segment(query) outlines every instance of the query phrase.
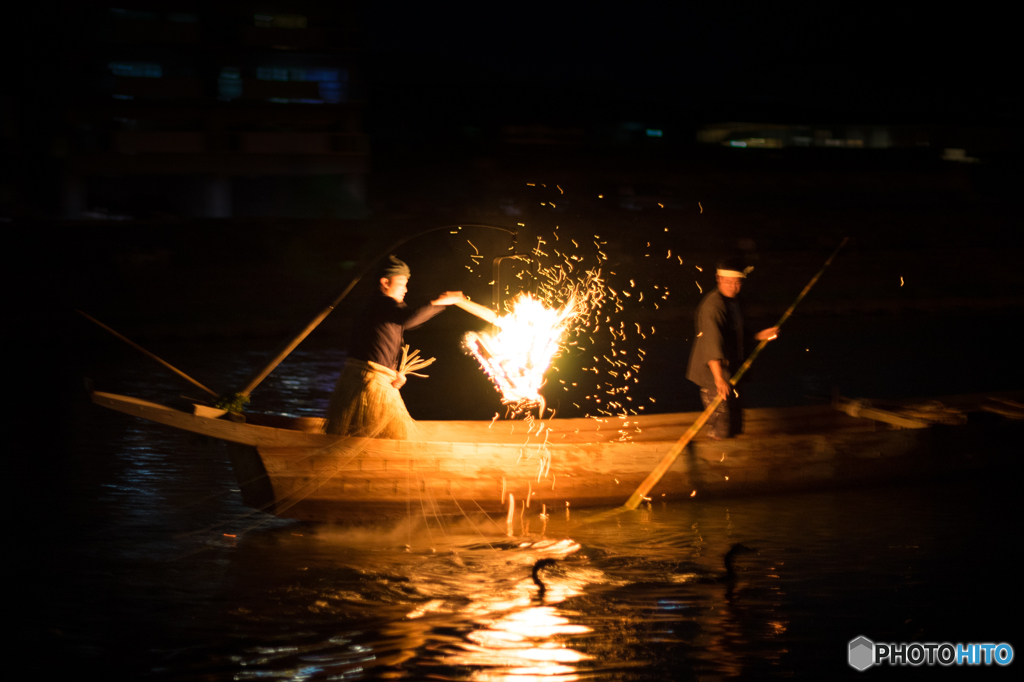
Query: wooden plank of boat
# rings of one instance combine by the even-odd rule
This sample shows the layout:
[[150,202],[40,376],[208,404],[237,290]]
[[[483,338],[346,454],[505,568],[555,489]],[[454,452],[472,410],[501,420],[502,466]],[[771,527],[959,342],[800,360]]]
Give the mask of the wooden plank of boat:
[[[376,520],[390,516],[474,513],[503,514],[512,494],[521,513],[537,513],[542,504],[551,509],[621,504],[695,418],[697,413],[549,420],[542,422],[503,421],[417,422],[420,439],[411,441],[338,437],[317,432],[323,421],[251,414],[249,424],[206,418],[128,396],[93,391],[92,398],[97,404],[173,427],[235,443],[232,456],[245,504],[277,515],[312,520]],[[698,496],[716,497],[855,484],[863,481],[909,477],[928,471],[947,473],[985,465],[998,453],[967,425],[903,429],[879,428],[874,420],[851,416],[827,406],[747,410],[747,434],[727,441],[695,440],[651,493],[653,500]],[[932,437],[934,428],[945,428],[938,440]]]
[[839,400],[834,403],[835,408],[853,417],[862,417],[886,423],[899,428],[908,428],[915,429],[928,427],[929,423],[923,420],[911,418],[897,413],[873,407],[861,401],[851,400]]
[[138,398],[96,391],[89,393],[94,403],[114,410],[187,431],[228,441],[252,446],[265,445],[321,447],[336,442],[341,437],[318,433],[312,433],[298,430],[277,428],[246,423],[239,423],[223,419],[215,419],[196,415]]
[[[551,444],[534,448],[499,443],[448,443],[364,441],[362,448],[329,448],[311,455],[308,450],[262,447],[256,449],[274,489],[274,513],[307,519],[403,516],[413,510],[449,514],[468,509],[501,515],[510,491],[521,506],[527,498],[535,511],[541,503],[552,509],[621,504],[664,455],[667,441]],[[720,442],[695,442],[665,475],[651,495],[655,499],[679,499],[696,494],[706,497],[812,488],[821,483],[836,480],[849,483],[881,476],[908,475],[916,465],[913,457],[926,454],[930,440],[928,430],[880,431],[860,430],[842,434],[771,435]]]

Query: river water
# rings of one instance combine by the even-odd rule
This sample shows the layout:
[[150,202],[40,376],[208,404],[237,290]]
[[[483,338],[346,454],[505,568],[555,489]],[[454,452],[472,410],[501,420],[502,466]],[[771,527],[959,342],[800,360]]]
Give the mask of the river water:
[[[1021,591],[1015,580],[1019,515],[1013,471],[964,480],[838,492],[663,504],[590,522],[597,510],[557,510],[516,519],[511,535],[478,519],[416,520],[374,528],[348,528],[280,520],[243,507],[224,445],[93,406],[82,396],[70,403],[71,414],[43,495],[52,513],[32,525],[33,545],[30,669],[41,677],[76,680],[95,670],[109,679],[196,680],[333,680],[362,679],[521,680],[540,679],[695,680],[739,676],[825,679],[857,674],[846,662],[846,644],[859,634],[883,642],[1008,642]],[[264,407],[299,415],[321,413],[343,353],[327,348],[300,349],[265,387]],[[79,368],[97,381],[97,388],[149,398],[198,394],[117,346],[99,351]],[[247,347],[185,354],[198,376],[237,381],[258,365],[268,349],[255,342]],[[737,556],[735,580],[725,578],[722,558],[735,542],[753,550]],[[547,589],[541,597],[530,571],[544,557],[557,560],[541,574]],[[941,677],[968,672],[954,668],[927,670]],[[171,345],[153,349],[176,362]],[[908,673],[890,668],[865,674]]]

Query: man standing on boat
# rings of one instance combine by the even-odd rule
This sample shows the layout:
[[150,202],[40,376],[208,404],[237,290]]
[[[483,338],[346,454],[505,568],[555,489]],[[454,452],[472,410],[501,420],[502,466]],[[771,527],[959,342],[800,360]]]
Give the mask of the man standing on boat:
[[355,324],[348,357],[327,409],[327,433],[379,438],[407,439],[413,422],[399,392],[407,379],[399,366],[404,330],[415,328],[442,312],[446,306],[465,300],[463,292],[445,292],[425,306],[411,309],[404,303],[410,272],[409,266],[392,255],[378,273],[379,288]]
[[[739,295],[745,275],[753,268],[744,268],[739,259],[728,258],[719,263],[716,272],[717,288],[704,296],[697,308],[695,334],[686,377],[699,386],[702,403],[706,409],[718,395],[724,398],[707,423],[707,434],[714,439],[730,438],[742,432],[742,413],[738,395],[729,384],[730,375],[744,362],[744,319]],[[755,334],[755,340],[775,339],[779,328],[770,327]]]

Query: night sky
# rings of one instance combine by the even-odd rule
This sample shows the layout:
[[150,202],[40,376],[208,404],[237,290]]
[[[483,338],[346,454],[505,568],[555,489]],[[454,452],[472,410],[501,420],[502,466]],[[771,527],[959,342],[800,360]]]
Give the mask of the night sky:
[[868,122],[1006,122],[1019,111],[1019,89],[1010,86],[1013,42],[1006,16],[983,5],[909,8],[897,3],[845,3],[783,6],[680,3],[626,3],[595,6],[519,3],[473,8],[371,3],[367,10],[368,63],[379,69],[378,96],[400,97],[398,90],[419,86],[409,106],[446,108],[449,116],[551,119],[625,115],[658,117],[815,119]]

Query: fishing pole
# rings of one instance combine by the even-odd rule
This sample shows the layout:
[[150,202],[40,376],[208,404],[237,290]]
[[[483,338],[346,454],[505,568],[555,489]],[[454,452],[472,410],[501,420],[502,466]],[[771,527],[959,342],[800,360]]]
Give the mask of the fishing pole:
[[217,393],[157,356],[129,339],[81,310],[75,310],[80,314],[115,336],[141,352],[199,388],[216,397],[219,397]]
[[257,373],[237,395],[247,397],[335,308],[351,291],[361,279],[369,273],[379,261],[407,242],[430,233],[446,229],[469,227],[478,227],[503,231],[516,235],[518,231],[508,228],[483,224],[464,224],[460,225],[447,225],[428,229],[405,237],[392,244],[375,257],[367,262],[367,264],[337,296],[295,337],[289,341],[273,359]]

